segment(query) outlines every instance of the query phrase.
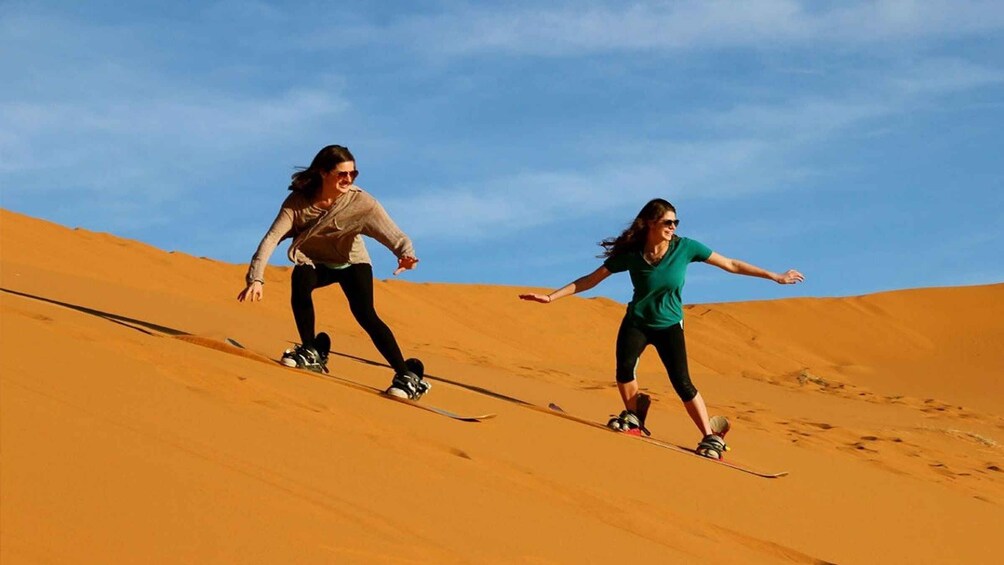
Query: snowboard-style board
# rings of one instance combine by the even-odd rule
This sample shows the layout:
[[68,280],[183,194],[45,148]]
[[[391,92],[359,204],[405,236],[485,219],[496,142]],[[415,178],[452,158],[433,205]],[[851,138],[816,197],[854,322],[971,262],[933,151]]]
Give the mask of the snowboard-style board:
[[284,365],[281,361],[262,356],[245,348],[242,344],[231,338],[226,338],[226,343],[232,346],[252,354],[260,360],[275,363],[285,368],[294,370],[345,385],[357,389],[373,393],[387,399],[463,422],[479,422],[496,417],[496,414],[468,415],[461,415],[449,410],[422,402],[414,401],[391,396],[381,389],[340,376],[329,373],[322,373],[293,368]]
[[[50,303],[102,318],[110,322],[122,325],[149,335],[166,335],[180,340],[232,354],[237,354],[270,364],[275,363],[285,367],[281,362],[247,349],[235,340],[228,338],[223,342],[194,335],[187,332],[141,320],[30,294],[6,288],[0,288],[2,292],[26,298]],[[551,403],[547,408],[521,399],[478,386],[456,381],[442,376],[426,375],[429,379],[447,383],[477,393],[515,404],[536,411],[549,414],[609,431],[613,431],[602,424],[566,413],[558,405]],[[375,394],[453,419],[469,422],[475,422],[495,417],[495,413],[478,416],[464,416],[426,404],[393,397],[378,389],[343,377],[314,373],[318,378],[327,378],[336,382]],[[788,472],[770,473],[760,472],[734,463],[701,457],[713,462],[764,478],[776,478],[786,476]],[[691,449],[649,437],[628,435],[657,446],[700,457]],[[372,365],[387,366],[381,363],[342,353],[334,353],[338,355]]]
[[[509,402],[528,409],[561,417],[609,432],[613,432],[601,423],[570,414],[553,402],[547,406],[542,406],[526,400],[474,384],[463,382],[444,376],[426,373],[426,378],[454,385],[467,390]],[[648,437],[625,435],[631,438],[637,438],[654,446],[690,455],[752,475],[766,479],[775,479],[787,476],[789,472],[785,471],[778,473],[764,473],[741,465],[726,461],[710,459],[698,455],[694,450],[652,438]],[[383,363],[332,350],[332,354],[370,365],[387,366]]]
[[556,404],[551,403],[547,406],[552,413],[573,421],[629,437],[637,439],[649,444],[698,457],[703,460],[715,463],[763,478],[777,478],[786,476],[789,472],[768,473],[755,470],[745,466],[720,459],[707,458],[697,454],[693,449],[643,435],[636,435],[619,432],[597,422],[569,414]]

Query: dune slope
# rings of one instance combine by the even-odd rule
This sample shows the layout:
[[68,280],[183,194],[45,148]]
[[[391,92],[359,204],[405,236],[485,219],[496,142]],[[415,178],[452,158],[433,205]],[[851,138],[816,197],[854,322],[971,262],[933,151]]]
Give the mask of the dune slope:
[[[543,406],[555,401],[568,412],[601,422],[620,407],[611,375],[613,341],[624,306],[605,299],[572,298],[547,306],[519,302],[516,288],[377,281],[377,308],[408,354],[422,357],[430,373],[463,386],[438,381],[425,401],[465,413],[495,413],[498,417],[481,423],[455,422],[328,379],[260,361],[260,355],[275,358],[296,334],[287,306],[288,268],[268,268],[265,302],[237,304],[244,268],[0,211],[0,545],[0,562],[7,563],[209,562],[232,563],[600,563],[625,558],[656,563],[908,563],[993,562],[1003,548],[998,533],[1004,499],[1001,450],[1004,359],[1004,285],[921,289],[855,297],[687,306],[686,324],[692,372],[712,411],[733,419],[731,460],[791,475],[771,481],[526,408],[501,396]],[[338,289],[315,294],[321,328],[334,336],[333,373],[379,389],[391,375],[352,318]],[[639,366],[639,381],[655,400],[648,424],[660,439],[691,446],[698,440],[652,351]],[[251,354],[224,345],[227,337],[242,343]],[[193,336],[171,337],[172,327]]]

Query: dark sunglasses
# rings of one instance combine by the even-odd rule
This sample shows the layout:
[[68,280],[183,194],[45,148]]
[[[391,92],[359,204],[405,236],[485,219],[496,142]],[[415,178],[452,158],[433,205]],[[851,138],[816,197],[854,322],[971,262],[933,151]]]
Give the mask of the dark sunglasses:
[[345,171],[332,170],[329,174],[333,174],[336,175],[336,178],[349,178],[354,181],[359,175],[359,170]]
[[670,219],[668,220],[661,220],[660,223],[667,227],[678,227],[680,223],[680,219]]

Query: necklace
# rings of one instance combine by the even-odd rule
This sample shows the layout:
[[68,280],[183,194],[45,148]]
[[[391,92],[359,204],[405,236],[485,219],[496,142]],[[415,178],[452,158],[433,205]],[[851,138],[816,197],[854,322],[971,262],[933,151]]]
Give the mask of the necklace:
[[643,251],[643,257],[648,263],[653,264],[658,263],[665,254],[668,246],[660,251],[657,246],[657,248],[650,251]]

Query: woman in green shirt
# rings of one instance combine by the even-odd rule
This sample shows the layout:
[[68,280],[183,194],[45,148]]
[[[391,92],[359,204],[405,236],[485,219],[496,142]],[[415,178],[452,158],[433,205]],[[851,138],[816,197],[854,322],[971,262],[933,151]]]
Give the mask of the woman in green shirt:
[[645,205],[629,227],[619,236],[602,241],[604,263],[594,271],[549,294],[522,294],[521,299],[546,303],[593,288],[613,273],[629,271],[635,292],[619,329],[616,348],[616,377],[625,410],[607,424],[613,429],[636,434],[643,430],[648,397],[639,394],[635,371],[640,355],[649,344],[654,345],[667,371],[672,384],[690,416],[703,435],[697,450],[702,455],[719,459],[725,447],[724,440],[713,432],[704,400],[690,380],[685,347],[681,293],[685,280],[686,269],[690,262],[702,261],[732,273],[769,279],[781,284],[795,284],[804,280],[803,275],[794,269],[779,275],[742,261],[721,256],[700,242],[675,234],[679,223],[675,208],[665,199],[653,199]]

